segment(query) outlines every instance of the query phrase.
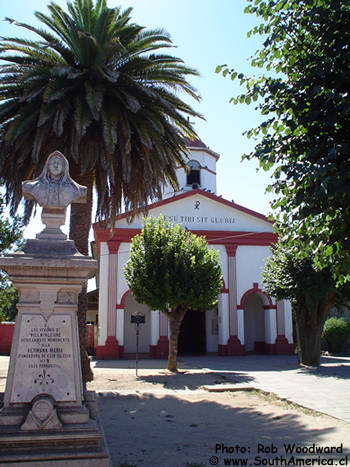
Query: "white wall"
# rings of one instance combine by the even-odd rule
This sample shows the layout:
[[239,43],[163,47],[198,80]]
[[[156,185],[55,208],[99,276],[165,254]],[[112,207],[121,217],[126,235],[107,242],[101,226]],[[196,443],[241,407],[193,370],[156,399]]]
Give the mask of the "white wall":
[[[205,151],[201,150],[190,150],[187,161],[194,160],[198,161],[202,167],[201,172],[201,188],[209,189],[211,192],[216,193],[216,157]],[[187,191],[192,189],[192,187],[187,185],[187,174],[184,169],[180,167],[177,170],[177,177],[180,191]],[[166,198],[173,194],[174,192],[173,188],[167,185],[163,188],[164,198]]]
[[252,288],[254,282],[258,283],[259,288],[263,289],[262,280],[261,275],[265,260],[271,253],[269,247],[263,246],[238,246],[236,254],[237,287],[237,300],[239,305],[242,296],[246,291]]
[[[169,203],[154,208],[149,211],[149,216],[158,217],[161,213],[170,221],[188,228],[190,230],[230,231],[251,232],[272,232],[273,228],[272,224],[264,220],[244,212],[229,205],[220,203],[214,199],[209,198],[200,194],[196,194],[186,198],[178,199],[175,195]],[[129,224],[125,218],[121,219],[116,222],[116,227],[123,228],[142,228],[142,217],[136,217],[133,223]]]
[[124,270],[123,269],[125,264],[129,258],[130,247],[130,243],[121,243],[118,252],[118,265],[117,288],[117,304],[119,304],[125,292],[129,290],[124,274]]

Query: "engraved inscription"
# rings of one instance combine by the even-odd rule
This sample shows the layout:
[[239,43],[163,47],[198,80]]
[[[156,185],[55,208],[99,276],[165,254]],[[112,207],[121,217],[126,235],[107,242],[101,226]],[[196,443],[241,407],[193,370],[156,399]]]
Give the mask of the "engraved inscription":
[[14,379],[14,384],[10,402],[20,403],[29,402],[40,393],[50,394],[56,401],[70,401],[75,400],[74,358],[73,353],[71,316],[67,314],[53,314],[47,321],[41,316],[37,314],[24,313],[22,316]]

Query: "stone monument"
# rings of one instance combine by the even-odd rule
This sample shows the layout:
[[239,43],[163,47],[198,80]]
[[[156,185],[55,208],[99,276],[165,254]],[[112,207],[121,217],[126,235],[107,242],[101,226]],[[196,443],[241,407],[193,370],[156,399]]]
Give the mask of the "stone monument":
[[34,238],[27,241],[23,250],[0,258],[0,267],[7,272],[19,292],[18,313],[15,325],[7,382],[0,417],[0,466],[10,465],[71,466],[77,465],[86,467],[93,466],[105,467],[111,465],[105,448],[103,435],[95,418],[96,412],[96,398],[93,392],[83,391],[81,372],[77,316],[77,299],[82,287],[95,273],[97,266],[95,259],[81,255],[76,249],[73,241],[68,239],[59,227],[64,224],[66,207],[72,202],[85,202],[87,189],[73,181],[69,175],[68,160],[56,150],[48,158],[41,174],[37,179],[23,182],[22,189],[25,199],[33,199],[43,207],[42,218],[46,228]]

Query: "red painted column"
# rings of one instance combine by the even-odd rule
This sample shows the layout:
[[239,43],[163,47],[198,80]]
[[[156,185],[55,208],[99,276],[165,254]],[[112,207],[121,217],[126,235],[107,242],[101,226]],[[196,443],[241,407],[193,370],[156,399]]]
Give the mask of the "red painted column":
[[105,343],[104,356],[105,359],[116,359],[120,358],[120,351],[117,339],[116,338],[116,315],[117,293],[117,283],[118,261],[118,253],[120,242],[116,241],[108,241],[109,256],[108,271],[108,292],[107,315],[107,338]]
[[228,278],[229,300],[229,338],[227,344],[227,355],[241,355],[245,353],[244,347],[241,343],[238,337],[237,305],[237,281],[236,262],[236,258],[237,244],[232,244],[230,245],[225,245],[228,258]]
[[289,354],[293,353],[294,346],[288,342],[285,333],[286,333],[285,320],[285,302],[282,300],[277,302],[276,318],[277,322],[277,336],[275,346],[275,352],[278,354]]

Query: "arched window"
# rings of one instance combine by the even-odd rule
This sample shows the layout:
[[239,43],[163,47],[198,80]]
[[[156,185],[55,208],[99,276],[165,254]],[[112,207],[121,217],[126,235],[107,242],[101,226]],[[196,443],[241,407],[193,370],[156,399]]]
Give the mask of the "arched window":
[[190,169],[190,171],[187,175],[187,185],[191,185],[196,184],[199,186],[201,185],[200,175],[200,171],[201,167],[199,162],[195,160],[190,160],[187,164]]

